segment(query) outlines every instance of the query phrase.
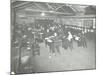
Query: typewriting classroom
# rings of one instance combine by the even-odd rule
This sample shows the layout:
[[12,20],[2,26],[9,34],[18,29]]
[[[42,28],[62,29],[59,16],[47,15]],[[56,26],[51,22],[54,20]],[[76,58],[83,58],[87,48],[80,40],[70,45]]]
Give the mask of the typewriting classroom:
[[59,3],[41,2],[21,1],[13,1],[11,4],[11,51],[11,72],[20,73],[32,73],[45,72],[60,71],[79,70],[90,69],[94,69],[95,67],[95,55],[96,47],[95,49],[96,39],[96,6],[90,5],[69,4],[65,3]]

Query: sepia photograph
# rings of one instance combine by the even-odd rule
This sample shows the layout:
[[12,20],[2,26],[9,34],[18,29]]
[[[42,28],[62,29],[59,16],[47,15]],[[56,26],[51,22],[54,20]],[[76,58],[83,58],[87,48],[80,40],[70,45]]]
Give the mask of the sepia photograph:
[[96,69],[96,5],[73,4],[65,3],[44,2],[28,1],[27,1],[11,0],[11,23],[10,27],[11,33],[10,38],[11,36],[11,60],[10,58],[11,64],[11,69],[10,71],[11,75],[22,74],[44,73],[55,72],[64,72],[71,71],[88,70],[92,70]]

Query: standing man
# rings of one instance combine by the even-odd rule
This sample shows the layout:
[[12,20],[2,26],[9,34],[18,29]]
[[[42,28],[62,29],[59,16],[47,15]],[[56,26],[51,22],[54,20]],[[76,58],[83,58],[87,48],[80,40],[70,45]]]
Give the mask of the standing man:
[[68,31],[68,38],[67,36],[68,41],[68,45],[72,52],[73,46],[73,40],[72,42],[73,37],[70,31]]

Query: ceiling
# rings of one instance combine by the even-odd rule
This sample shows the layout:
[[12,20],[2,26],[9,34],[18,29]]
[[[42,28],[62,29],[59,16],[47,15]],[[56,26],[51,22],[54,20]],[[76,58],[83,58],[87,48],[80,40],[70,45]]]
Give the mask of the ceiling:
[[51,15],[56,15],[59,16],[57,15],[63,16],[61,15],[65,16],[69,16],[82,15],[96,15],[96,6],[84,5],[70,4],[56,3],[41,2],[37,2],[23,1],[18,1],[14,0],[16,1],[12,1],[11,6],[12,8],[17,10],[18,11],[22,13],[30,14],[34,15],[39,14],[42,12],[44,12],[48,14],[49,15],[53,14]]

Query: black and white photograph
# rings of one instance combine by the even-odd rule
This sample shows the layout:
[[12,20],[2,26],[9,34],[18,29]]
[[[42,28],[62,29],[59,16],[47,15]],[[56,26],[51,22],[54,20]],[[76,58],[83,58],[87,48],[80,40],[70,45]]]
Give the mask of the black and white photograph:
[[10,53],[11,60],[10,58],[11,64],[11,69],[10,71],[11,75],[22,74],[44,73],[55,72],[65,72],[69,71],[88,70],[92,70],[96,69],[96,5],[75,4],[67,3],[61,3],[47,2],[31,1],[27,1],[11,0],[11,23],[10,27],[11,33],[10,38],[11,36],[11,51],[10,49],[11,55]]

